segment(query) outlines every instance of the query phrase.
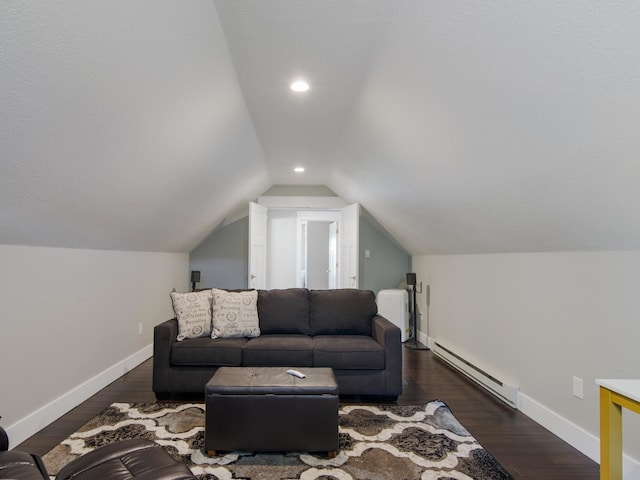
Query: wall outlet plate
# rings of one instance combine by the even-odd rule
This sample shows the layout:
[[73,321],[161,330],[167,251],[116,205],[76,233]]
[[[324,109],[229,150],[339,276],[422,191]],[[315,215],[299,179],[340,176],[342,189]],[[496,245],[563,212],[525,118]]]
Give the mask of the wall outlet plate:
[[573,395],[579,399],[583,399],[584,398],[583,385],[583,379],[575,376],[573,378]]

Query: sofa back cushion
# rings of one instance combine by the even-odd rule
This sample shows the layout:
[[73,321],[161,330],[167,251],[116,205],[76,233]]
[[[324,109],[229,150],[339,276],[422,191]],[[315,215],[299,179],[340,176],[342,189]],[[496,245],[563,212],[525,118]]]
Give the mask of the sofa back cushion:
[[309,300],[309,290],[302,288],[291,288],[287,289],[258,290],[258,312],[261,334],[298,334],[309,335],[310,331],[309,314],[310,307]]
[[311,335],[371,335],[372,319],[377,314],[377,306],[375,300],[375,294],[369,290],[347,289],[339,289],[335,290],[310,290],[310,302],[311,310],[310,317]]

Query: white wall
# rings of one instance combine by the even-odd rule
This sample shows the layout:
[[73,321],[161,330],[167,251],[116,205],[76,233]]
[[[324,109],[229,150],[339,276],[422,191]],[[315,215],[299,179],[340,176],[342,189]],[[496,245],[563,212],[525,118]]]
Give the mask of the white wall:
[[[640,378],[640,251],[431,256],[413,257],[413,267],[422,283],[431,285],[431,301],[429,313],[429,337],[444,343],[504,381],[520,386],[520,409],[597,461],[599,457],[599,399],[595,378]],[[640,417],[626,412],[624,416],[624,451],[636,459],[640,459]],[[584,379],[584,400],[574,397],[572,393],[572,376]],[[426,312],[426,297],[421,295],[419,300],[421,312]],[[426,322],[424,313],[420,328],[424,332]],[[633,474],[636,479],[639,471],[636,462]],[[627,471],[635,465],[627,461]]]
[[[153,326],[173,316],[169,295],[172,288],[183,291],[188,288],[188,254],[131,252],[12,246],[0,246],[0,293],[2,301],[0,364],[0,382],[2,386],[0,405],[3,426],[8,427],[12,445],[16,445],[151,355]],[[142,323],[142,335],[138,334],[139,323]]]
[[296,266],[297,240],[297,223],[295,211],[289,211],[269,210],[268,216],[267,265],[267,288],[272,289],[289,288],[296,285],[297,265]]

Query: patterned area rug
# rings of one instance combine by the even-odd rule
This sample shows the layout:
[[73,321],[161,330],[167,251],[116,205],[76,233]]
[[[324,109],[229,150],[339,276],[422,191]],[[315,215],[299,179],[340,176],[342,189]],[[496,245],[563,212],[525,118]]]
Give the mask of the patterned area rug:
[[425,405],[414,406],[379,405],[375,406],[341,405],[339,420],[339,454],[334,458],[301,452],[293,453],[265,453],[233,452],[209,459],[204,452],[204,405],[199,403],[183,403],[137,404],[115,403],[43,457],[46,467],[53,476],[69,461],[100,446],[126,438],[145,437],[159,443],[177,459],[187,464],[200,480],[248,479],[253,480],[316,480],[320,479],[353,480],[363,479],[374,480],[508,480],[512,478],[505,470],[469,433],[456,419],[446,405],[438,400]]

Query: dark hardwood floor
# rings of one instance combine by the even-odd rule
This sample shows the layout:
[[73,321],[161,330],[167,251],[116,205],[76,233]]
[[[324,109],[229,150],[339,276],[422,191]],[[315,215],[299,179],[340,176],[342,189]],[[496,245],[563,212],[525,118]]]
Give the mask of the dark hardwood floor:
[[[595,480],[599,478],[599,465],[518,411],[501,402],[434,357],[431,351],[410,350],[404,347],[404,383],[402,396],[398,398],[397,403],[407,405],[424,403],[430,400],[438,399],[446,403],[458,419],[483,446],[518,480]],[[15,448],[43,455],[93,417],[114,402],[154,402],[155,398],[151,390],[152,363],[151,358]],[[372,401],[363,399],[345,398],[343,402]]]

